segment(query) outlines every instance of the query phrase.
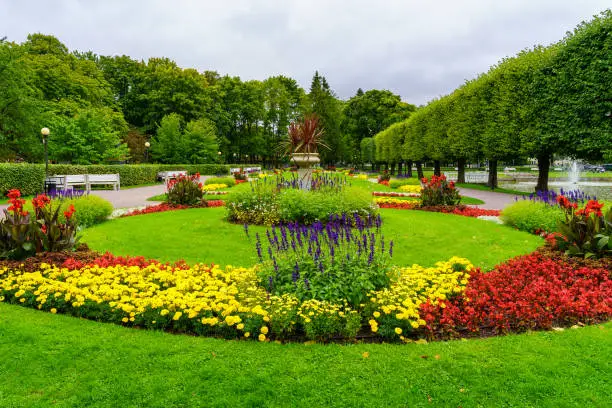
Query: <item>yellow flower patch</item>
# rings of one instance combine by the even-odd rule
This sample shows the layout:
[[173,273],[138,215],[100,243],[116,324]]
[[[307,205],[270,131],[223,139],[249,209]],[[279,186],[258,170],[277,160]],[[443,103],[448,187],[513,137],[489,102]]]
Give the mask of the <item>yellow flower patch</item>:
[[462,258],[454,257],[447,261],[436,263],[434,267],[426,268],[418,265],[402,268],[396,268],[392,273],[390,287],[371,292],[369,296],[371,302],[368,306],[369,315],[375,317],[369,321],[372,332],[378,332],[382,328],[382,332],[400,334],[404,331],[409,331],[425,325],[425,321],[420,318],[419,311],[419,305],[430,300],[434,305],[445,299],[463,293],[469,278],[469,272],[475,267],[467,260]]
[[215,191],[223,189],[228,188],[228,185],[226,184],[207,184],[209,185],[204,185],[202,188],[202,190],[206,192],[209,191]]
[[412,193],[421,193],[422,187],[419,185],[403,185],[398,188],[398,191]]

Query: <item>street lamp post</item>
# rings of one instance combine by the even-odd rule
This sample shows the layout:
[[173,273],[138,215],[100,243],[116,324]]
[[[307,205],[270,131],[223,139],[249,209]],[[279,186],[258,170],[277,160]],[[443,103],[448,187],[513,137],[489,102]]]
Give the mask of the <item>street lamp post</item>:
[[42,140],[44,148],[45,166],[45,177],[43,187],[43,191],[48,194],[48,183],[47,185],[48,177],[48,137],[50,133],[50,132],[49,128],[45,127],[44,126],[41,130]]
[[145,147],[145,153],[144,157],[145,159],[145,163],[148,163],[148,151],[151,145],[150,142],[146,141],[144,145]]
[[222,152],[220,151],[218,151],[218,155],[220,162],[222,160],[221,155],[222,157]]

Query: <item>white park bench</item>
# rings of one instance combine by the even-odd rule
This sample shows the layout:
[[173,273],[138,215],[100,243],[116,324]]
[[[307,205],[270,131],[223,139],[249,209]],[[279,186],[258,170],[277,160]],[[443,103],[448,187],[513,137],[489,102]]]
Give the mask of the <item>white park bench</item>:
[[71,189],[76,186],[84,186],[87,192],[91,191],[91,185],[112,185],[115,191],[120,189],[120,174],[87,174],[85,175],[58,175],[47,177],[47,184],[54,185],[58,188],[66,191]]
[[171,179],[174,179],[180,176],[187,176],[188,172],[184,170],[178,170],[176,171],[166,171],[158,172],[157,174],[157,178],[158,180],[166,182]]
[[91,191],[91,185],[112,185],[114,190],[117,191],[120,189],[120,174],[88,174],[90,175],[85,175],[86,179],[86,185],[87,191]]

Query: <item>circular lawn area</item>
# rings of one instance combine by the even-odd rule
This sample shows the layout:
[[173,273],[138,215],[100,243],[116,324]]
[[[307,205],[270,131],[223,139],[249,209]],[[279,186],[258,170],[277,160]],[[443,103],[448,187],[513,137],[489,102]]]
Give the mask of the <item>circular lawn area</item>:
[[[200,262],[239,266],[251,266],[257,262],[254,236],[257,232],[264,237],[266,227],[249,226],[251,239],[247,238],[242,225],[232,224],[224,220],[225,208],[204,208],[183,210],[121,218],[84,230],[81,240],[95,250],[108,251],[116,255],[138,255],[162,261],[173,262],[182,259],[189,263]],[[476,266],[488,269],[505,260],[520,254],[530,253],[543,243],[542,238],[487,221],[454,215],[417,211],[381,210],[383,221],[382,229],[386,240],[393,240],[395,246],[392,264],[432,266],[436,262],[455,256],[467,258]]]

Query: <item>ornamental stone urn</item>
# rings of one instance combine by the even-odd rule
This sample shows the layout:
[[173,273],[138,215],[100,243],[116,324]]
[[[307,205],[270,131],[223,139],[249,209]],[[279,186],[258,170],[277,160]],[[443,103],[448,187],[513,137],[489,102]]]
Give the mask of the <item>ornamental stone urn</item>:
[[309,190],[311,186],[312,174],[313,169],[312,166],[316,164],[320,163],[319,153],[293,153],[291,156],[292,161],[297,165],[298,169],[298,176],[301,183],[303,189]]

